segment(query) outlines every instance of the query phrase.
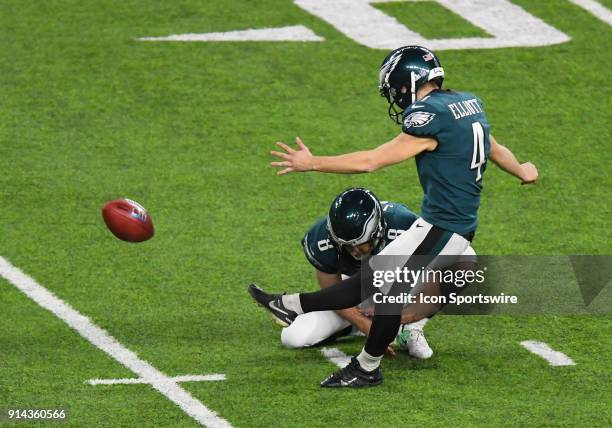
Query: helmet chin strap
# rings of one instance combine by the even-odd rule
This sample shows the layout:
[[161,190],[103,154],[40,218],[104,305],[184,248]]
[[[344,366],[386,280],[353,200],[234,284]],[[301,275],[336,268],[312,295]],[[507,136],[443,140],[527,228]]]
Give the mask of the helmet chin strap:
[[416,83],[416,74],[413,72],[410,73],[411,79],[411,96],[412,96],[411,100],[411,104],[415,102],[416,100],[416,87],[415,89]]

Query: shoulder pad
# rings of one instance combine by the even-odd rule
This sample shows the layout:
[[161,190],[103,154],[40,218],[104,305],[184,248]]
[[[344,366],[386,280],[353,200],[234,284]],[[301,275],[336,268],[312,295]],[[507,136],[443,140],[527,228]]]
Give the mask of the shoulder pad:
[[338,254],[335,248],[332,244],[326,224],[325,217],[316,222],[306,234],[302,240],[302,244],[305,256],[314,267],[321,272],[333,274],[338,272]]
[[405,109],[403,117],[402,131],[409,134],[417,136],[435,136],[440,130],[440,119],[441,113],[429,99],[425,99],[416,102]]
[[405,205],[398,203],[392,203],[388,202],[383,205],[383,215],[385,219],[387,230],[384,238],[388,241],[392,241],[398,236],[410,228],[418,216],[410,210]]

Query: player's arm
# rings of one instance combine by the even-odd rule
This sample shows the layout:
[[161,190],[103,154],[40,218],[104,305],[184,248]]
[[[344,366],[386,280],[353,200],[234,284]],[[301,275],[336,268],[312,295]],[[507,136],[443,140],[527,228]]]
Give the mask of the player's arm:
[[391,140],[373,149],[334,156],[314,156],[304,144],[299,137],[296,138],[297,150],[292,148],[281,142],[276,143],[278,147],[282,148],[285,152],[272,151],[271,154],[282,159],[282,161],[271,162],[271,166],[284,168],[276,173],[280,175],[292,172],[301,172],[314,171],[346,174],[372,172],[384,167],[398,163],[415,156],[424,151],[433,151],[437,146],[437,140],[430,138],[417,137],[403,132]]
[[512,152],[506,147],[498,143],[492,135],[490,135],[490,152],[489,159],[506,172],[520,179],[523,185],[535,182],[538,177],[538,170],[532,162],[520,163]]
[[[349,322],[361,331],[367,336],[371,326],[371,320],[362,314],[356,307],[346,309],[338,310],[335,312]],[[320,287],[325,288],[329,287],[341,281],[341,274],[331,274],[316,270],[316,277]]]

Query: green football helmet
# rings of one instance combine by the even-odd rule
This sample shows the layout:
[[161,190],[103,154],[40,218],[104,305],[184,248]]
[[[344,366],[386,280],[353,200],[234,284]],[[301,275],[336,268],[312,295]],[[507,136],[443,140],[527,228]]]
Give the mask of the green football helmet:
[[435,81],[441,88],[444,78],[444,71],[436,55],[427,48],[419,46],[404,46],[390,52],[381,64],[379,79],[379,87],[380,95],[386,98],[389,104],[388,114],[396,123],[401,124],[403,111],[410,105],[416,101],[416,94],[419,88],[429,81]]
[[327,218],[327,225],[333,244],[339,248],[370,243],[374,249],[378,245],[386,227],[382,213],[382,208],[380,202],[372,192],[363,188],[349,188],[336,197],[331,206]]

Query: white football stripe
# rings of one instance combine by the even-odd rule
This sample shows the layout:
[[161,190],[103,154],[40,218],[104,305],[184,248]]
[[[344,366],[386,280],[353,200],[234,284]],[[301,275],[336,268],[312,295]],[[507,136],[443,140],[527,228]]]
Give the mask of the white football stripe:
[[350,357],[345,354],[337,348],[327,348],[325,347],[321,349],[321,353],[330,361],[335,364],[340,368],[344,367],[350,363]]
[[556,351],[550,348],[546,343],[537,341],[528,340],[528,341],[519,342],[524,348],[548,361],[550,365],[555,366],[562,366],[575,365],[575,362],[569,357],[561,352]]
[[179,34],[161,37],[144,37],[135,39],[141,41],[164,41],[187,42],[208,42],[247,41],[272,41],[318,42],[326,40],[317,35],[310,29],[302,25],[275,28],[251,29],[240,31],[201,33],[195,33]]
[[13,265],[7,260],[0,256],[0,275],[31,299],[45,309],[53,313],[95,346],[145,380],[163,395],[177,405],[186,413],[201,424],[213,428],[224,428],[231,427],[230,423],[216,414],[201,403],[170,378],[147,362],[141,359],[132,351],[126,348],[107,332],[95,324]]
[[[152,381],[141,378],[121,378],[119,379],[92,379],[87,382],[91,385],[104,385],[127,384],[148,384]],[[183,382],[206,381],[221,381],[226,379],[224,374],[213,374],[209,375],[187,375],[171,377],[170,379],[175,382]],[[157,379],[159,382],[165,379]]]
[[569,0],[574,4],[585,9],[594,16],[612,26],[612,12],[604,6],[598,2],[594,0]]

